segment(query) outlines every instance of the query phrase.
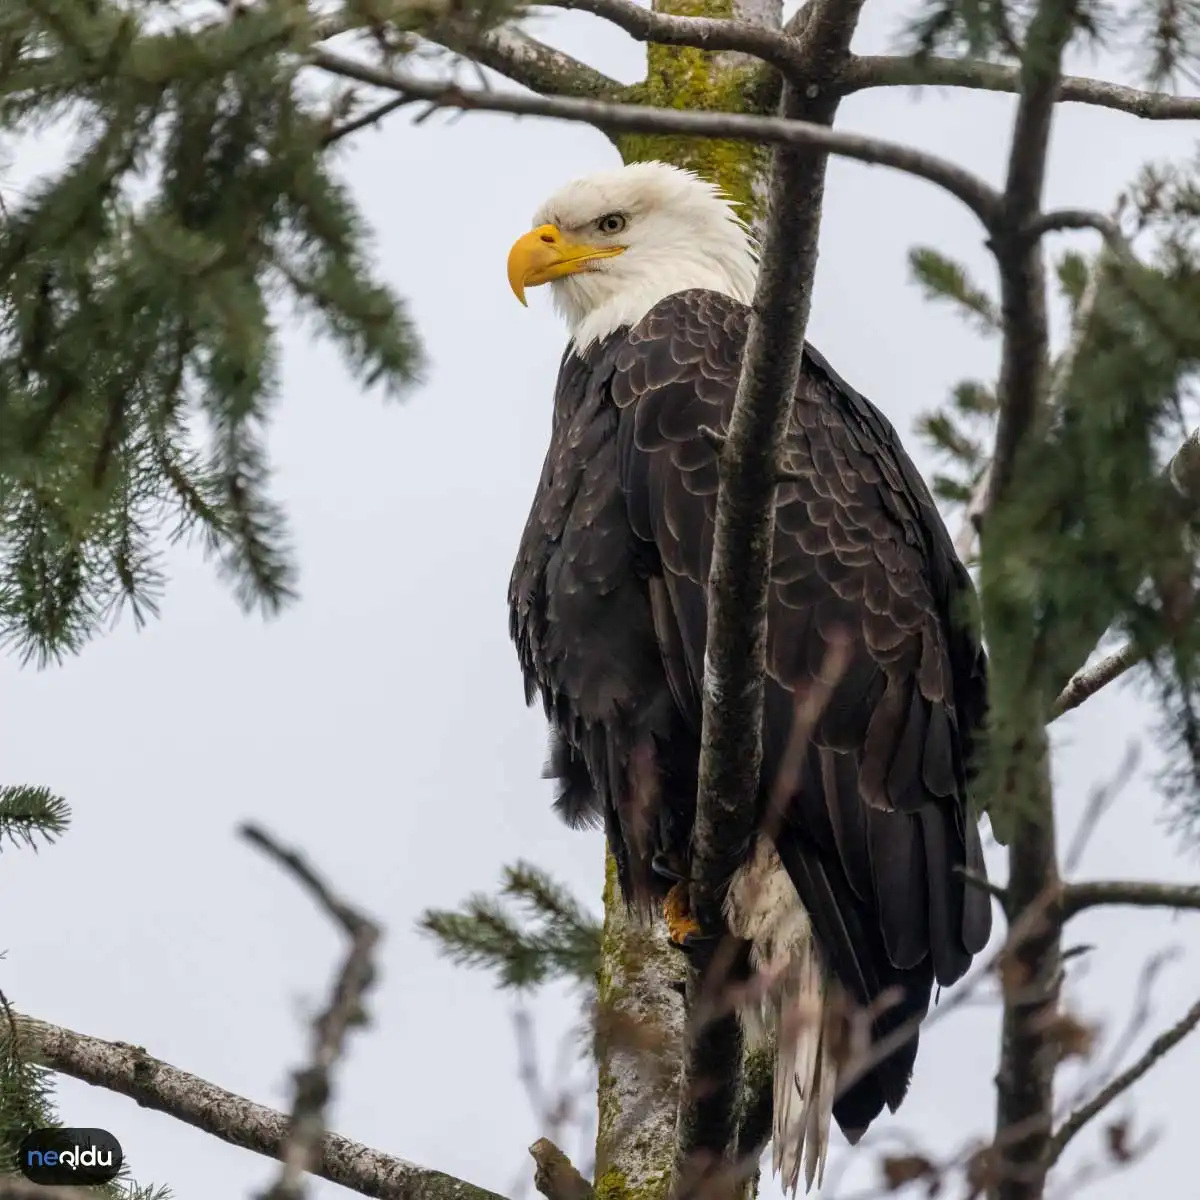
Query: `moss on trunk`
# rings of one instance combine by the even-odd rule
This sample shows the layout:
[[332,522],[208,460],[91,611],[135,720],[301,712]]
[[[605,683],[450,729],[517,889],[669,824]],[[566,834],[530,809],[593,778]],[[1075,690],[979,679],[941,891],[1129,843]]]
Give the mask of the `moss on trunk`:
[[[751,112],[755,110],[754,89],[760,70],[722,55],[687,47],[651,45],[648,50],[646,79],[626,90],[623,101],[684,110]],[[641,134],[624,134],[614,140],[625,163],[657,159],[688,168],[719,184],[751,221],[754,216],[756,182],[769,158],[770,148],[738,142]],[[675,15],[729,18],[733,15],[732,0],[665,0],[654,5],[655,11]]]

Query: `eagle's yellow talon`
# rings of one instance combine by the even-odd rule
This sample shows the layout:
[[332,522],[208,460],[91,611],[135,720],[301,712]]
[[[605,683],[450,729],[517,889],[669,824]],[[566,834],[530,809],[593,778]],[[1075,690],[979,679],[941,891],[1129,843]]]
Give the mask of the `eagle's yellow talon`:
[[690,915],[687,885],[686,881],[680,881],[673,885],[664,900],[663,911],[671,941],[678,946],[687,946],[701,931],[700,926]]

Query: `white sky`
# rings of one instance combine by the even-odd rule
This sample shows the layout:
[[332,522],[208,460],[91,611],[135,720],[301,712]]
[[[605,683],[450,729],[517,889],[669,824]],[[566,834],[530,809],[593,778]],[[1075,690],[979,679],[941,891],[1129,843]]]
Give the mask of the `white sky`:
[[[271,443],[302,566],[302,601],[271,625],[244,617],[197,554],[175,554],[162,619],[139,634],[128,622],[63,667],[37,673],[0,661],[3,781],[45,783],[69,798],[76,819],[64,842],[41,854],[6,851],[0,896],[9,913],[37,913],[8,923],[2,987],[21,1010],[90,1034],[143,1045],[152,1054],[265,1104],[281,1107],[342,946],[326,921],[283,874],[234,837],[236,824],[251,817],[302,849],[341,889],[387,925],[371,1029],[355,1037],[331,1107],[333,1128],[360,1141],[508,1194],[529,1185],[527,1145],[544,1132],[518,1079],[511,1002],[484,977],[447,965],[412,928],[419,912],[494,886],[502,865],[524,856],[546,866],[599,906],[602,839],[560,827],[542,781],[543,719],[523,706],[520,674],[506,633],[509,568],[544,453],[562,332],[540,291],[524,311],[507,291],[504,257],[539,202],[566,180],[617,161],[605,138],[587,127],[478,115],[411,126],[402,114],[343,154],[345,171],[378,234],[378,269],[411,301],[432,361],[427,383],[399,407],[358,393],[331,352],[300,328],[288,333],[284,386]],[[903,433],[961,377],[989,375],[994,351],[947,313],[923,304],[906,277],[906,248],[931,242],[993,276],[975,219],[933,187],[881,169],[835,163],[830,172],[811,338],[845,377],[888,412]],[[248,1194],[274,1177],[275,1165],[98,1089],[64,1081],[59,1092],[65,1121],[114,1131],[140,1180],[170,1182],[180,1200]],[[979,1008],[957,1015],[924,1038],[912,1092],[900,1114],[875,1128],[909,1131],[944,1150],[988,1129],[997,1038],[995,1011]],[[844,104],[841,127],[917,143],[1001,181],[1012,99],[986,94],[871,92]],[[1145,160],[1190,152],[1191,130],[1073,106],[1061,112],[1053,142],[1048,202],[1104,209]],[[1194,1193],[1189,1124],[1200,1042],[1182,1047],[1136,1090],[1137,1128],[1159,1128],[1163,1140],[1145,1163],[1086,1192],[1100,1199]],[[1195,927],[1154,914],[1121,913],[1078,921],[1067,942],[1094,942],[1083,1011],[1121,1026],[1145,957],[1167,944],[1200,948]],[[1112,776],[1131,741],[1146,738],[1148,708],[1125,686],[1056,727],[1059,808],[1068,833],[1090,786]],[[1185,878],[1195,870],[1159,828],[1148,743],[1141,772],[1093,839],[1086,874]],[[641,49],[589,17],[539,19],[533,28],[622,79],[639,76]],[[1195,1001],[1193,960],[1170,967],[1157,987],[1150,1035]],[[536,1006],[548,1062],[575,1008],[557,993]],[[876,0],[855,49],[883,52],[899,6]],[[870,1182],[869,1156],[860,1153],[854,1179]],[[309,1195],[334,1200],[340,1189],[317,1182]],[[930,462],[910,433],[919,466]],[[1100,1130],[1079,1141],[1090,1154]]]

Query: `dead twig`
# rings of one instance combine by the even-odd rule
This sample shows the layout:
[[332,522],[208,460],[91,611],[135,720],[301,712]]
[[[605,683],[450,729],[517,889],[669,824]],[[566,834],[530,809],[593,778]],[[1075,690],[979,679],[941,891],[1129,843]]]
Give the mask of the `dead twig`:
[[262,828],[249,824],[242,826],[241,835],[294,876],[350,938],[351,943],[325,1009],[314,1022],[311,1064],[295,1073],[295,1095],[287,1139],[281,1154],[283,1166],[276,1184],[262,1195],[262,1200],[300,1200],[304,1189],[304,1176],[314,1170],[320,1160],[322,1143],[325,1137],[325,1111],[331,1091],[331,1071],[341,1058],[349,1028],[364,1023],[363,998],[375,979],[373,955],[381,934],[377,926],[335,895],[296,851],[287,850]]
[[1196,1002],[1178,1022],[1158,1036],[1141,1057],[1128,1068],[1116,1076],[1089,1101],[1071,1113],[1049,1139],[1046,1156],[1047,1168],[1052,1167],[1059,1159],[1069,1143],[1098,1115],[1142,1078],[1171,1050],[1189,1035],[1200,1023],[1200,1002]]
[[535,1187],[548,1200],[593,1200],[594,1194],[592,1186],[573,1165],[564,1153],[547,1138],[541,1138],[529,1147],[529,1152],[535,1163]]

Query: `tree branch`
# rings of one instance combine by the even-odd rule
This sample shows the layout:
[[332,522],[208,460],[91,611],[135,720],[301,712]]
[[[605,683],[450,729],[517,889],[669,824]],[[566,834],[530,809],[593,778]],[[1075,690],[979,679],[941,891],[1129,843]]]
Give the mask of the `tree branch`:
[[[231,1144],[277,1160],[283,1156],[289,1140],[289,1116],[262,1106],[150,1056],[141,1046],[105,1041],[14,1013],[18,1057],[97,1087],[129,1097],[143,1107],[163,1113]],[[423,1168],[334,1134],[323,1136],[311,1173],[376,1200],[503,1200],[498,1195],[438,1171]],[[12,1036],[0,1026],[0,1037]]]
[[1090,210],[1063,209],[1052,211],[1034,219],[1025,232],[1029,237],[1038,238],[1048,233],[1057,231],[1095,229],[1103,235],[1110,249],[1122,254],[1128,253],[1128,247],[1116,221],[1105,214]]
[[798,75],[804,71],[806,64],[798,39],[777,30],[743,21],[656,13],[628,0],[541,0],[546,5],[567,10],[581,11],[604,18],[642,42],[698,48],[710,52],[734,52],[750,55],[776,68],[785,74]]
[[[1035,421],[1044,390],[1049,357],[1044,264],[1041,241],[1026,233],[1040,211],[1049,139],[1061,74],[1061,60],[1076,18],[1072,0],[1040,0],[1027,29],[1000,227],[992,242],[1001,277],[1003,334],[997,430],[983,513],[983,604],[996,692],[1011,699],[1005,710],[993,707],[991,750],[1004,765],[996,808],[1010,824],[1007,891],[1011,921],[1029,920],[1059,885],[1054,806],[1044,716],[1047,699],[1027,686],[1035,674],[1033,616],[1028,604],[1012,599],[996,581],[1005,571],[1005,544],[987,539],[989,518],[1004,501],[1015,476],[1019,452]],[[1051,1131],[1055,1058],[1046,1047],[1061,989],[1061,925],[1044,917],[1013,953],[1005,989],[994,1142],[997,1150],[994,1200],[1041,1200],[1045,1189],[1044,1151]]]
[[262,1200],[302,1200],[304,1175],[314,1169],[325,1133],[325,1111],[331,1092],[331,1070],[342,1056],[350,1026],[364,1023],[363,1000],[375,977],[373,958],[381,934],[377,926],[335,895],[296,851],[286,850],[262,828],[249,824],[242,826],[241,835],[292,874],[349,937],[351,943],[325,1011],[313,1022],[313,1048],[311,1065],[295,1073],[295,1097],[279,1179]]
[[[1021,89],[1021,68],[966,59],[954,59],[935,57],[921,58],[902,56],[865,56],[852,58],[843,71],[839,85],[845,95],[869,88],[903,86],[948,86],[968,89],[1015,93]],[[1063,76],[1058,97],[1061,102],[1076,103],[1107,108],[1148,120],[1200,120],[1200,97],[1183,97],[1137,89],[1087,77]]]
[[416,102],[410,97],[398,96],[371,108],[357,117],[346,120],[332,127],[322,140],[322,145],[327,147],[365,128],[377,124],[392,112]]
[[[760,265],[736,395],[720,457],[712,555],[709,575],[701,741],[696,814],[693,827],[690,894],[691,912],[714,946],[724,945],[723,903],[728,882],[747,855],[755,833],[761,777],[767,598],[771,569],[775,500],[781,452],[799,382],[817,257],[828,142],[815,138],[806,148],[777,149],[773,157]],[[689,1029],[681,1089],[674,1195],[693,1177],[701,1155],[705,1166],[727,1164],[737,1133],[737,1113],[742,1085],[743,1045],[737,1015],[709,1016],[699,999],[724,983],[720,953],[701,956],[689,978]],[[839,101],[826,87],[847,55],[863,0],[814,0],[798,44],[804,63],[804,90],[784,84],[781,108],[785,118],[807,118],[810,128],[829,132]]]
[[1166,908],[1177,910],[1200,910],[1200,885],[1180,885],[1130,881],[1099,881],[1064,885],[1059,906],[1062,921],[1066,920],[1089,908],[1117,905],[1137,907]]
[[1130,643],[1091,666],[1083,668],[1073,676],[1057,698],[1051,710],[1050,717],[1052,721],[1078,706],[1139,663],[1144,657],[1143,652]]
[[1192,1032],[1200,1023],[1200,1002],[1197,1002],[1177,1024],[1160,1034],[1141,1057],[1126,1070],[1115,1077],[1090,1100],[1070,1115],[1048,1141],[1046,1156],[1047,1170],[1056,1163],[1071,1140],[1094,1118],[1137,1082],[1171,1050]]
[[1042,0],[1029,27],[1003,205],[1004,236],[997,240],[996,253],[1000,269],[1004,335],[999,388],[1000,403],[995,447],[989,479],[985,516],[1003,496],[1011,480],[1019,445],[1033,422],[1047,364],[1048,340],[1043,257],[1040,242],[1025,233],[1039,215],[1050,133],[1057,96],[1062,53],[1072,31],[1074,10],[1070,0]]
[[20,1177],[0,1177],[0,1200],[95,1200],[96,1192],[93,1186],[84,1187],[58,1186],[37,1184]]
[[482,34],[468,27],[442,23],[426,33],[427,39],[498,73],[518,84],[542,95],[600,99],[618,96],[623,85],[592,67],[512,26],[505,26]]
[[535,1163],[535,1187],[548,1200],[594,1200],[593,1188],[574,1166],[563,1152],[547,1138],[541,1138],[529,1147],[529,1152]]
[[399,70],[390,72],[328,51],[318,50],[311,53],[312,64],[330,73],[427,101],[436,107],[535,116],[586,123],[608,132],[629,132],[715,138],[792,147],[809,147],[865,163],[889,167],[936,184],[960,200],[989,228],[998,220],[1000,196],[986,182],[957,165],[909,147],[878,139],[835,131],[818,124],[779,117],[757,117],[726,113],[695,112],[563,97],[545,97],[462,88],[450,82],[426,80]]

